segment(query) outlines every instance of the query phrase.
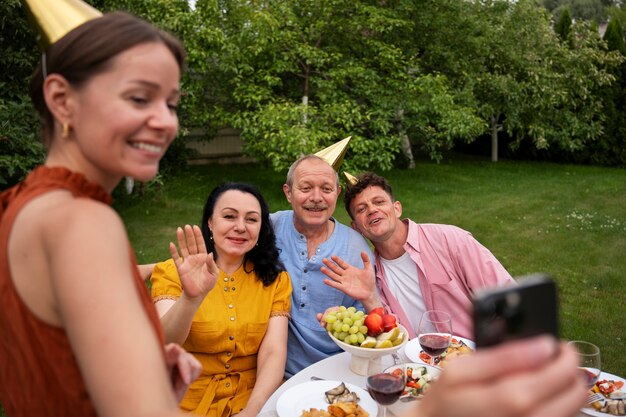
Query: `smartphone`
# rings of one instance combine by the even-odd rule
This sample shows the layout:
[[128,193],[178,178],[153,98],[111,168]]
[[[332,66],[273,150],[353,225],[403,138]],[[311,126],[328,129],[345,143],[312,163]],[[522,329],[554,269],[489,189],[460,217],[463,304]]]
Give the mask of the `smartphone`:
[[480,291],[474,295],[473,303],[474,340],[477,348],[491,346],[504,342],[544,334],[550,334],[558,338],[558,303],[556,286],[552,278],[547,274],[539,273],[518,278],[518,285],[491,288]]

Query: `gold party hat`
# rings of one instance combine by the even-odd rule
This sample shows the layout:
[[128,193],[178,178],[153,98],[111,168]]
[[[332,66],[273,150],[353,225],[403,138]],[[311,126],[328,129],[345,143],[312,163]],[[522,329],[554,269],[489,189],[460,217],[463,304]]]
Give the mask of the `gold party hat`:
[[315,155],[323,159],[327,162],[338,172],[342,162],[348,146],[351,136],[350,136],[330,146],[315,153]]
[[102,13],[96,9],[80,0],[21,0],[27,10],[29,18],[37,33],[37,41],[44,52],[46,48],[61,38],[73,29],[87,21],[102,15]]
[[349,173],[344,171],[344,174],[349,184],[354,185],[358,183],[358,179],[356,177]]

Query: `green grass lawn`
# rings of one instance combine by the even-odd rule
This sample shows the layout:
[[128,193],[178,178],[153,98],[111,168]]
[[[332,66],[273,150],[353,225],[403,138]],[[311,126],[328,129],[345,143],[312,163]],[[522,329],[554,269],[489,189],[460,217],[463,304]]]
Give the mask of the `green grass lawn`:
[[[384,174],[391,182],[397,197],[403,204],[405,215],[418,222],[447,223],[457,225],[468,230],[495,254],[512,275],[517,276],[539,271],[550,272],[556,279],[560,290],[562,338],[583,339],[596,343],[602,350],[603,369],[626,377],[626,356],[625,343],[626,292],[623,287],[626,270],[626,170],[529,162],[453,160],[438,165],[430,162],[420,162],[415,170],[393,170]],[[141,263],[153,262],[169,257],[168,242],[175,239],[175,226],[199,222],[204,201],[212,187],[225,180],[247,181],[259,186],[273,211],[288,208],[282,189],[285,174],[278,174],[256,165],[209,165],[190,167],[186,173],[168,181],[159,192],[146,201],[120,201],[116,205],[127,226],[131,240]],[[335,215],[343,223],[349,219],[340,203]]]

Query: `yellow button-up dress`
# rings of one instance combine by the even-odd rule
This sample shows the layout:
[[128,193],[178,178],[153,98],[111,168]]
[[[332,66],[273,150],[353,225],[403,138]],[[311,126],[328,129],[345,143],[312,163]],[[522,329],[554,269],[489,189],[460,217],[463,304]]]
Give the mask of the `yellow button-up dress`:
[[[180,405],[181,409],[201,416],[226,417],[240,412],[246,405],[256,380],[257,354],[268,326],[269,319],[273,316],[289,316],[292,287],[289,275],[282,271],[275,281],[266,288],[254,272],[248,273],[253,267],[248,263],[244,271],[243,266],[229,276],[221,272],[214,287],[205,298],[194,316],[189,335],[182,346],[202,363],[203,371],[199,378],[190,386]],[[178,299],[183,291],[174,262],[170,259],[156,265],[151,277],[153,300]]]

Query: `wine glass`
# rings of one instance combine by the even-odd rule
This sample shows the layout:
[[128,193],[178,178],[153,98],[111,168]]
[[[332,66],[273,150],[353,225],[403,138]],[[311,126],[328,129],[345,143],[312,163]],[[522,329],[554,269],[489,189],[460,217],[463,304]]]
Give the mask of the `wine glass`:
[[568,342],[569,345],[574,347],[578,352],[580,363],[579,368],[584,375],[584,379],[588,387],[591,388],[596,384],[601,372],[601,364],[600,349],[595,345],[589,342],[577,340]]
[[446,351],[450,345],[452,334],[452,320],[449,314],[440,310],[426,310],[423,315],[418,326],[418,340],[422,350],[430,356],[430,365],[434,365],[435,357],[440,355]]
[[370,395],[382,408],[382,417],[387,417],[387,406],[395,403],[404,391],[406,383],[406,376],[405,367],[400,365],[389,373],[382,372],[368,376],[366,384],[366,388]]

